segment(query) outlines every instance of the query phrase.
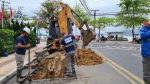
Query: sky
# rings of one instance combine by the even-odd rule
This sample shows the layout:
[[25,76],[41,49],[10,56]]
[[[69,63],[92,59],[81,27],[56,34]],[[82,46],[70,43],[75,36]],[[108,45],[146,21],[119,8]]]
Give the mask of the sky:
[[[105,13],[118,12],[120,11],[119,7],[116,5],[120,3],[120,0],[85,0],[85,1],[87,4],[90,10],[101,10],[96,13]],[[44,2],[44,0],[4,0],[10,2],[10,7],[11,5],[12,9],[16,9],[17,10],[19,6],[22,6],[23,8],[22,12],[29,16],[35,16],[35,14],[34,13],[39,9],[42,2]],[[79,0],[62,0],[62,2],[63,2],[70,5],[71,8],[72,6],[72,8],[79,3],[80,4]],[[110,27],[106,28],[106,31],[113,30],[113,31],[116,30],[116,31],[119,30],[119,31],[125,29],[123,28],[119,28]],[[113,17],[111,16],[106,16],[109,17]],[[0,4],[2,4],[1,2]]]
[[120,3],[120,0],[85,0],[87,4],[91,10],[101,10],[97,12],[100,13],[114,12],[119,12],[119,7],[116,5]]
[[22,12],[29,16],[34,16],[35,15],[34,12],[36,12],[39,8],[41,4],[44,0],[4,0],[10,2],[10,5],[12,9],[16,9],[17,11],[18,7],[22,6],[23,8]]
[[[114,12],[118,12],[119,10],[119,9],[116,5],[121,1],[119,0],[85,0],[85,1],[91,10],[96,9],[100,10],[99,13]],[[22,12],[30,16],[36,15],[33,13],[36,12],[39,8],[41,4],[44,0],[3,0],[9,2],[10,2],[10,7],[11,5],[12,9],[18,9],[19,6],[23,6],[23,8]],[[63,0],[61,1],[68,4],[72,7],[73,7],[78,3],[80,3],[79,0]]]

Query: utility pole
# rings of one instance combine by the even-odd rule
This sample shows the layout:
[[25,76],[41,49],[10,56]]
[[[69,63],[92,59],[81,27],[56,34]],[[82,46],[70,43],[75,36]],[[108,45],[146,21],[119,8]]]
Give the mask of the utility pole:
[[4,26],[4,9],[5,3],[9,4],[11,3],[6,1],[2,0],[4,1],[0,0],[2,3],[2,14],[3,12],[2,21],[2,29]]
[[2,1],[2,14],[3,12],[2,19],[2,27],[3,29],[4,21],[4,1]]
[[96,16],[96,12],[101,10],[92,10],[90,11],[94,11],[94,32],[95,30],[95,25],[96,21],[95,23]]

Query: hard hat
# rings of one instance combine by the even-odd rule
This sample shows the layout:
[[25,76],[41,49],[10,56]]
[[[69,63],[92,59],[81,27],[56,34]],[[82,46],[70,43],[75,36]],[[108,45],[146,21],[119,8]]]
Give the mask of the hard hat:
[[28,33],[29,35],[30,33],[30,29],[26,27],[22,30]]

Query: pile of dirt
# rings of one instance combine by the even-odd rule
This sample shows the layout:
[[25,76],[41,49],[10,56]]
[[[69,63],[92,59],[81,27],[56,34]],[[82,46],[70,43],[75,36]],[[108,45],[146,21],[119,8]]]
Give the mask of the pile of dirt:
[[36,70],[29,78],[33,80],[48,79],[53,78],[57,78],[64,77],[65,65],[65,56],[64,52],[54,52],[56,53],[52,54],[49,56],[43,59],[39,62],[36,63],[36,67],[38,67],[38,69],[36,69]]
[[[65,59],[65,52],[59,51],[60,52],[56,52],[39,61],[35,62],[33,65],[37,67],[35,68],[37,68],[35,72],[30,75],[29,79],[34,80],[49,79],[57,78],[61,78],[65,76],[64,75],[66,67],[65,64],[66,66]],[[77,49],[76,54],[76,64],[79,65],[92,65],[101,64],[103,61],[102,57],[98,56],[95,52],[90,49]]]
[[102,57],[98,56],[95,52],[90,49],[77,49],[76,53],[76,57],[77,61],[76,59],[77,65],[91,65],[102,64],[103,62],[103,61]]

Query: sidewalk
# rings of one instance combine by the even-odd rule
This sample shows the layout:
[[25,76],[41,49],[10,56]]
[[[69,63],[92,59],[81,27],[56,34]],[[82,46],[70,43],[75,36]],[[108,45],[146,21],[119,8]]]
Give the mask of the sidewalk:
[[[4,57],[0,58],[0,81],[4,79],[3,78],[7,77],[5,76],[12,74],[15,70],[16,72],[16,66],[15,55],[14,54],[10,54],[8,57]],[[34,58],[35,51],[37,51],[43,48],[46,44],[46,42],[42,42],[35,47],[30,50],[31,54],[30,52],[31,60]],[[25,58],[24,64],[28,63],[28,50],[27,50]]]

